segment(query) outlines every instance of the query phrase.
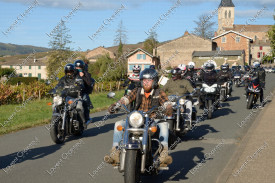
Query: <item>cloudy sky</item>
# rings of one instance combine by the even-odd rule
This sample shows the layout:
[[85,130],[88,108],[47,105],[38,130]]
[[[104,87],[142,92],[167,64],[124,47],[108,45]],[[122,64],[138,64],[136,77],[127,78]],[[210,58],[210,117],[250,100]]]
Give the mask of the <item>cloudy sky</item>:
[[[0,0],[0,42],[24,45],[30,45],[48,47],[48,42],[52,39],[48,36],[60,22],[61,18],[66,21],[67,28],[70,28],[70,34],[73,42],[70,46],[77,51],[80,47],[83,51],[101,46],[109,47],[114,45],[115,32],[121,19],[127,31],[128,38],[127,43],[135,43],[143,41],[147,38],[147,32],[153,29],[157,32],[159,41],[164,41],[174,39],[183,35],[186,30],[192,32],[195,26],[194,21],[200,15],[204,13],[209,14],[211,21],[217,22],[217,15],[215,12],[221,0],[128,0],[82,0],[78,1],[58,0]],[[235,6],[235,24],[244,24],[250,19],[257,17],[251,24],[274,24],[273,16],[275,7],[275,0],[233,0]]]

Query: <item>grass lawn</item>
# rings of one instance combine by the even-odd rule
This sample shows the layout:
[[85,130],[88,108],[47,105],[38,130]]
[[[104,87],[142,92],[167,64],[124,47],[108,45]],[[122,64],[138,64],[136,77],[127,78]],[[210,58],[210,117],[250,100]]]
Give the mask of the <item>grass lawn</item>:
[[[24,107],[22,104],[10,105],[4,105],[0,106],[0,135],[6,134],[12,132],[27,128],[50,123],[52,112],[52,107],[47,105],[48,102],[52,102],[51,98],[47,99],[43,99],[39,101],[38,100],[26,102]],[[94,106],[94,108],[91,113],[100,111],[108,108],[108,106],[116,101],[116,99],[109,99],[106,97],[108,92],[104,92],[100,93],[91,95],[91,100]],[[120,91],[116,91],[116,98],[118,99],[122,97],[124,93],[124,89]]]

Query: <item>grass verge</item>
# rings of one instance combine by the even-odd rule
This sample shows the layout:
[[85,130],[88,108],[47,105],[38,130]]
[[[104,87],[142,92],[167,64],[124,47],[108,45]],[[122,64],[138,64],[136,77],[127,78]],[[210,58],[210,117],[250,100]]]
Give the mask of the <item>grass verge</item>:
[[[45,99],[25,102],[25,103],[13,105],[4,105],[0,106],[0,135],[1,135],[32,127],[50,123],[52,112],[52,107],[47,105],[48,102],[52,102],[51,98]],[[107,109],[110,105],[116,101],[116,99],[109,99],[106,97],[108,92],[104,92],[100,93],[91,95],[91,100],[95,108],[91,110],[90,113],[98,112]],[[118,99],[122,97],[124,93],[124,89],[120,91],[116,91],[116,98]]]

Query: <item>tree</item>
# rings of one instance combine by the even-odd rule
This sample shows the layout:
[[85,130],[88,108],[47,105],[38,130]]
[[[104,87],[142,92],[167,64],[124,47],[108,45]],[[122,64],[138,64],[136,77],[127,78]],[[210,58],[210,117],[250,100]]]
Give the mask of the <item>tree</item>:
[[153,48],[154,50],[157,46],[159,42],[157,40],[157,36],[156,32],[152,31],[152,33],[151,31],[149,37],[145,40],[144,45],[144,50],[145,50],[150,53],[153,54]]
[[70,40],[71,36],[67,33],[70,31],[67,27],[66,28],[65,21],[61,20],[60,24],[55,28],[51,35],[52,35],[52,39],[50,40],[49,45],[52,49],[51,53],[48,60],[47,67],[48,78],[53,81],[56,77],[60,77],[64,76],[64,74],[63,69],[70,57],[71,61],[73,58],[77,56],[77,54],[72,54],[71,49],[68,45],[72,42]]
[[202,37],[206,39],[209,39],[213,37],[214,35],[214,31],[213,27],[215,23],[210,21],[210,19],[208,15],[207,14],[203,14],[199,16],[197,21],[194,21],[196,24],[197,25],[192,33],[198,36]]
[[[274,59],[275,55],[275,23],[268,32],[268,36],[270,40],[271,44],[270,42],[271,50],[271,54]],[[275,15],[273,15],[274,21],[275,19]],[[275,9],[274,10],[275,12]]]
[[117,29],[114,41],[114,45],[119,45],[120,43],[122,44],[126,44],[127,40],[127,36],[126,34],[127,32],[124,26],[123,25],[122,19],[119,24],[118,29]]

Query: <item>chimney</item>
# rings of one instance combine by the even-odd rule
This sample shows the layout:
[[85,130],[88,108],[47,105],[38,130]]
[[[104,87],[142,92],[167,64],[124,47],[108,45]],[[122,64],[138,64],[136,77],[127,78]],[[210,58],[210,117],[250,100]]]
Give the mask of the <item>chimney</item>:
[[217,32],[215,30],[214,37],[218,36]]
[[184,36],[189,35],[189,32],[186,30],[184,34]]

